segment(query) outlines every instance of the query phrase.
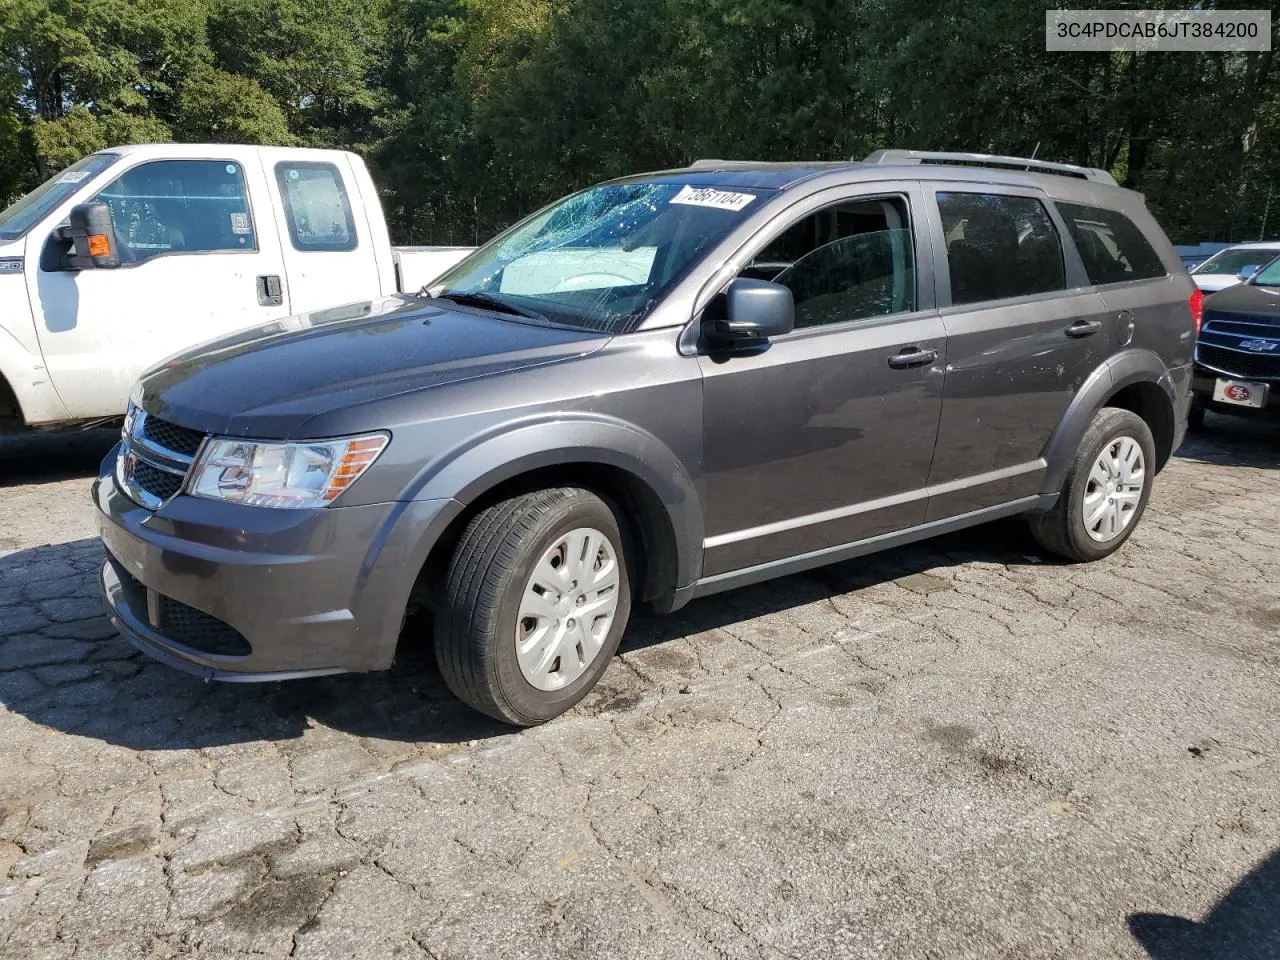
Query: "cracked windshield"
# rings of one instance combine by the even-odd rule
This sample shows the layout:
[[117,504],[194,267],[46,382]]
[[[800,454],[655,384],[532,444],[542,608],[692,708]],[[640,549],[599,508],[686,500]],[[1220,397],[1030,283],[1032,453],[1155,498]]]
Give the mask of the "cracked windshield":
[[717,242],[762,202],[764,191],[699,187],[678,183],[641,182],[604,185],[573,195],[496,239],[428,289],[433,296],[572,326],[609,333],[623,333],[635,328],[667,291]]

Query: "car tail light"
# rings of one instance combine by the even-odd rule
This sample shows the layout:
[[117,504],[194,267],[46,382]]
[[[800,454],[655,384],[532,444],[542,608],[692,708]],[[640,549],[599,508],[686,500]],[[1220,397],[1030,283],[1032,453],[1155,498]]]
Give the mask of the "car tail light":
[[1198,336],[1200,331],[1203,317],[1204,292],[1197,287],[1190,296],[1188,301],[1196,335]]

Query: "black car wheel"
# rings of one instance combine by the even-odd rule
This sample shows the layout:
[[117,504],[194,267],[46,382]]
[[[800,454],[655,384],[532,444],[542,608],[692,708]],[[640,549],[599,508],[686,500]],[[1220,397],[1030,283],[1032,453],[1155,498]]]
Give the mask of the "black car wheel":
[[436,630],[436,656],[444,679],[453,692],[472,707],[507,723],[523,726],[544,722],[570,709],[594,686],[614,655],[629,617],[631,602],[627,539],[610,505],[590,491],[567,487],[539,491],[500,502],[479,513],[466,527],[450,563]]
[[1129,538],[1146,509],[1157,465],[1152,434],[1144,420],[1126,409],[1106,408],[1099,411],[1086,431],[1054,509],[1031,518],[1031,530],[1042,548],[1073,561],[1091,561],[1111,555]]

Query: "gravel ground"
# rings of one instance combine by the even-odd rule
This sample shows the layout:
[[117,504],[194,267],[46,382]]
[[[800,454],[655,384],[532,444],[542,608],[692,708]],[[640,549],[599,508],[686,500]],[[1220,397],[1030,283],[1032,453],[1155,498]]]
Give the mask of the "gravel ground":
[[696,602],[673,617],[637,620],[599,690],[572,713],[541,728],[514,734],[466,711],[441,686],[427,643],[412,636],[389,674],[264,685],[207,685],[136,655],[103,619],[94,581],[99,558],[87,488],[110,432],[0,443],[0,958],[345,957],[736,957],[1280,958],[1280,429],[1213,417],[1163,474],[1144,522],[1121,555],[1088,567],[1047,561],[1012,522]]

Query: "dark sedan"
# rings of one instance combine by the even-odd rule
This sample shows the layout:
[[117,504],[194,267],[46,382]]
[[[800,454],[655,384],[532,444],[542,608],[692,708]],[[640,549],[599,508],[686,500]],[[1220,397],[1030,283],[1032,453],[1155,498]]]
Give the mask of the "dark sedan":
[[1205,300],[1195,356],[1191,421],[1194,426],[1201,424],[1206,409],[1227,413],[1250,414],[1280,412],[1280,258],[1266,266],[1250,280],[1215,294]]

